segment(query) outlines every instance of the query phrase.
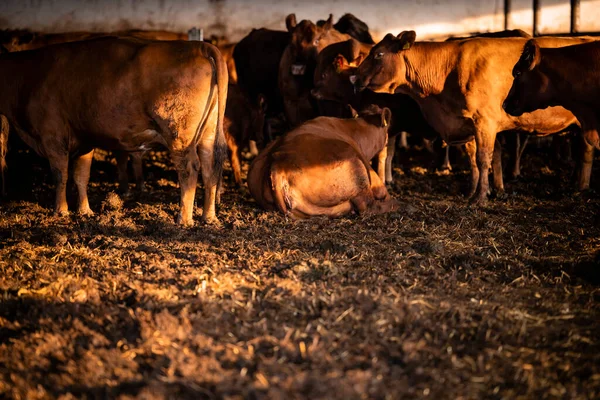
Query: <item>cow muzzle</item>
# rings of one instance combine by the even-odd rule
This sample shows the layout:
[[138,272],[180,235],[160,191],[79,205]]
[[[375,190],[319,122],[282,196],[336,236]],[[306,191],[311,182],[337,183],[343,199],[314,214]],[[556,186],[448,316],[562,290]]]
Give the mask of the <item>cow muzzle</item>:
[[361,81],[357,75],[351,75],[349,78],[350,82],[352,83],[353,87],[354,94],[356,94],[366,88],[366,85],[363,84],[365,83]]
[[515,103],[517,102],[513,102],[505,100],[502,105],[503,110],[508,114],[512,116],[516,116],[517,117],[522,115],[523,111],[519,109],[518,104]]
[[292,75],[299,76],[301,76],[305,74],[306,69],[306,65],[302,64],[293,64],[291,67],[291,71]]

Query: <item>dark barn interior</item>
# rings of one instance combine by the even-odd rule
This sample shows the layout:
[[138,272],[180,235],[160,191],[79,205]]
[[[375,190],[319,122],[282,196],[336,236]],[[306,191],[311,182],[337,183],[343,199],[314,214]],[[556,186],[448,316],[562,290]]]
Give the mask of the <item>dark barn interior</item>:
[[600,0],[552,0],[357,2],[246,2],[239,0],[9,1],[0,6],[0,159],[3,193],[0,197],[0,397],[19,399],[117,398],[122,399],[245,399],[548,398],[591,399],[600,397],[600,146],[597,117],[600,113]]

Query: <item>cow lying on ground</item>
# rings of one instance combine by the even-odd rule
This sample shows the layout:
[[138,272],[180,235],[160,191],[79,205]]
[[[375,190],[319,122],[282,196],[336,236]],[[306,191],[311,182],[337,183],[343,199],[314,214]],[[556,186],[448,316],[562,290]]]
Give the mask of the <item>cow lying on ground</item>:
[[343,119],[328,117],[319,117],[307,122],[271,143],[253,162],[248,173],[248,186],[251,194],[260,206],[268,210],[277,210],[294,218],[306,218],[319,215],[335,217],[347,214],[354,210],[360,214],[368,212],[377,213],[392,211],[396,206],[396,202],[390,198],[384,184],[370,166],[369,160],[385,147],[391,115],[390,110],[376,107],[360,113],[360,118]]
[[600,140],[598,132],[600,125],[600,41],[558,48],[540,48],[540,43],[532,39],[527,42],[519,59],[512,70],[514,79],[508,95],[503,104],[504,110],[514,116],[520,116],[527,112],[554,106],[562,106],[574,113],[581,125],[585,140],[581,171],[579,175],[579,188],[588,188],[591,172],[594,148],[600,149]]
[[[205,191],[203,221],[216,221],[215,198],[226,150],[223,126],[227,89],[227,68],[219,52],[213,45],[200,42],[153,42],[137,39],[107,38],[61,44],[30,51],[0,55],[0,85],[4,94],[0,98],[1,144],[5,144],[9,129],[16,131],[26,144],[48,159],[56,182],[56,196],[55,213],[67,214],[66,187],[69,163],[73,161],[75,182],[79,195],[79,213],[91,214],[87,196],[87,187],[94,148],[140,152],[158,143],[169,150],[179,177],[181,192],[181,206],[178,222],[191,226],[198,173],[201,167]],[[6,153],[3,145],[0,156]]]
[[[425,118],[447,143],[453,144],[470,142],[475,139],[476,147],[471,144],[467,148],[472,160],[476,160],[476,172],[473,176],[472,202],[481,204],[486,201],[489,187],[488,172],[491,166],[497,132],[517,129],[538,134],[550,134],[562,131],[577,121],[572,113],[560,107],[525,114],[519,117],[508,116],[501,107],[512,82],[511,71],[527,39],[515,38],[498,39],[480,38],[438,43],[432,42],[415,43],[415,31],[404,31],[396,37],[389,34],[371,50],[368,57],[359,67],[353,81],[359,90],[367,88],[380,92],[409,94],[419,104]],[[585,38],[540,38],[540,43],[546,47],[558,47],[590,40]],[[590,184],[582,182],[582,187]]]

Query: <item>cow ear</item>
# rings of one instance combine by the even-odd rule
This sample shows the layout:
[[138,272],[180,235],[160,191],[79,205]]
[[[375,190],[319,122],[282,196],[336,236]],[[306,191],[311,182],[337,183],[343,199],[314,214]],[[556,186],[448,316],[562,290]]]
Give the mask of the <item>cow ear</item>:
[[397,35],[395,43],[395,52],[403,50],[407,50],[411,48],[414,43],[416,39],[416,32],[411,30],[412,31],[404,31]]
[[385,107],[382,112],[381,117],[381,126],[383,127],[387,127],[390,125],[392,116],[391,110],[389,108]]
[[335,69],[336,73],[341,73],[344,68],[348,67],[348,62],[345,57],[341,54],[338,54],[334,60],[333,64]]
[[361,47],[359,42],[355,39],[350,39],[349,42],[350,47],[349,52],[349,56],[351,57],[347,59],[351,62],[351,66],[358,67],[362,62],[364,58],[364,57],[361,53]]
[[357,111],[349,104],[347,104],[346,107],[348,110],[351,116],[355,119],[359,117],[359,115]]
[[296,26],[297,24],[296,17],[294,13],[290,14],[286,17],[285,21],[288,32],[292,32]]
[[535,40],[531,38],[526,44],[523,50],[519,63],[523,67],[530,71],[534,69],[539,63],[541,58],[540,49]]
[[327,31],[328,30],[330,30],[333,26],[333,15],[331,14],[329,14],[329,18],[327,20],[323,25],[323,29]]

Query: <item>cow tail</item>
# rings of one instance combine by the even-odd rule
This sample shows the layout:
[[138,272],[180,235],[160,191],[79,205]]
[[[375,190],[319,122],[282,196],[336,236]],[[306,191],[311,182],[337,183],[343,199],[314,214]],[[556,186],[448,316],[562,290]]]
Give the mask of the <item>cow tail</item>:
[[224,123],[228,86],[228,73],[226,64],[219,50],[214,46],[207,44],[207,50],[208,56],[211,60],[215,68],[216,78],[218,90],[217,97],[217,105],[218,111],[217,124],[213,152],[213,182],[217,182],[217,191],[219,191],[221,185],[224,161],[227,157],[227,146],[224,131]]
[[8,144],[9,126],[8,119],[4,115],[0,115],[0,163],[1,195],[6,196],[6,188],[5,171],[7,166],[6,161],[6,157],[8,149]]

